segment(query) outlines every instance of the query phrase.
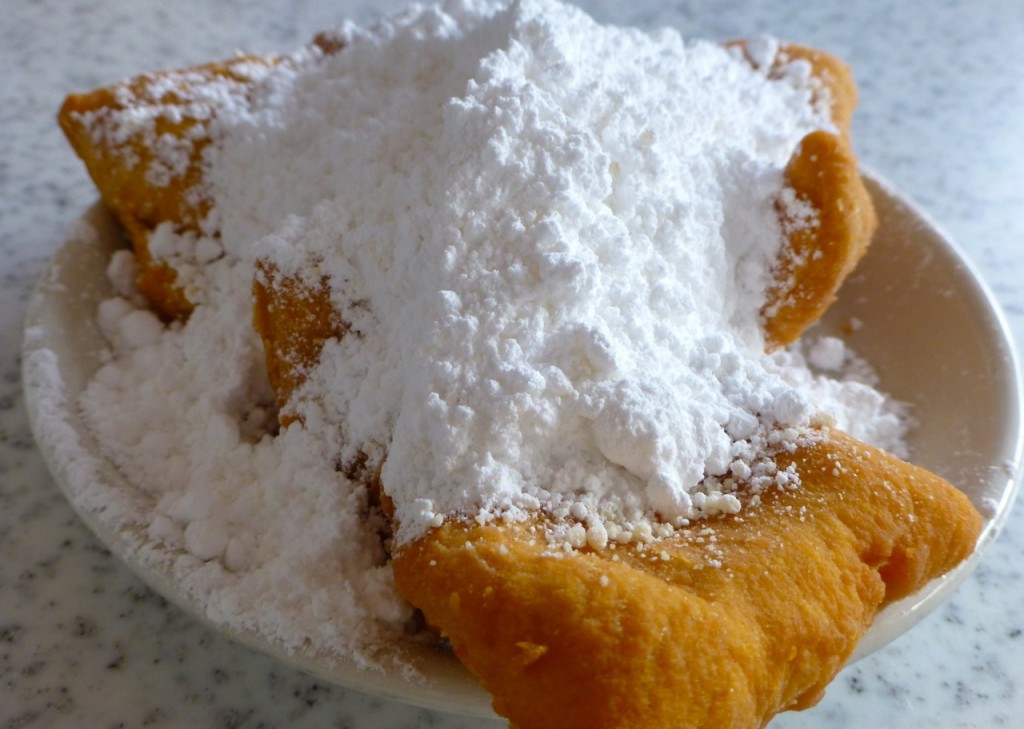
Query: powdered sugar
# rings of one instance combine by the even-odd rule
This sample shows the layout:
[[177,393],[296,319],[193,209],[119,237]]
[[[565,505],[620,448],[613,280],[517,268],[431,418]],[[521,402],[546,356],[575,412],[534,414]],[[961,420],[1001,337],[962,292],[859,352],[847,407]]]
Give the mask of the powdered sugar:
[[290,649],[314,648],[369,660],[381,634],[400,634],[412,610],[395,596],[375,522],[367,517],[366,489],[345,479],[335,471],[333,433],[292,428],[273,438],[269,436],[271,395],[262,372],[262,355],[249,322],[248,276],[243,268],[219,262],[209,277],[220,286],[209,293],[218,305],[198,306],[187,326],[167,328],[157,341],[139,335],[129,323],[150,313],[133,307],[118,318],[108,310],[130,306],[120,297],[101,303],[101,324],[109,328],[119,356],[99,370],[83,398],[82,406],[97,440],[147,501],[145,559],[168,565],[179,580],[182,591],[200,598],[210,619],[241,629],[255,630]]
[[809,338],[786,351],[774,353],[773,357],[782,367],[785,378],[806,393],[819,409],[833,420],[835,425],[859,440],[881,446],[900,457],[908,457],[905,438],[912,421],[907,405],[888,398],[877,389],[879,381],[870,364],[848,349],[839,338],[825,336],[817,338]]
[[[524,2],[505,9],[453,6],[403,18],[385,38],[351,33],[345,51],[299,73],[275,76],[263,89],[271,103],[224,122],[224,153],[213,170],[227,250],[265,235],[255,250],[288,272],[309,271],[337,282],[337,306],[363,336],[343,343],[307,384],[303,409],[322,408],[350,446],[383,456],[383,488],[395,499],[402,528],[414,536],[438,514],[493,512],[519,519],[521,512],[575,498],[587,477],[598,477],[602,501],[682,520],[699,514],[689,494],[705,476],[724,473],[734,458],[724,424],[737,413],[764,412],[762,427],[808,421],[807,404],[757,363],[763,348],[759,312],[782,237],[773,203],[781,187],[781,169],[804,134],[832,123],[814,104],[806,72],[770,80],[736,53],[709,43],[684,44],[673,32],[651,38],[632,31],[602,28],[568,5]],[[279,173],[254,190],[236,183],[243,170],[251,174],[257,146],[266,164],[302,169],[301,182]],[[307,216],[276,233],[285,211]],[[366,393],[368,381],[386,386]]]
[[[338,32],[341,53],[304,50],[261,72],[251,89],[203,87],[219,111],[210,121],[208,99],[188,112],[209,122],[204,194],[217,203],[198,236],[159,226],[150,239],[152,253],[177,269],[196,308],[186,324],[163,327],[125,288],[130,264],[120,256],[110,268],[122,296],[101,304],[98,318],[115,351],[82,400],[85,413],[108,454],[152,502],[147,536],[219,621],[255,628],[285,643],[359,653],[376,630],[399,632],[410,610],[395,597],[365,483],[345,475],[345,465],[363,459],[395,503],[399,540],[411,539],[455,514],[480,520],[519,519],[540,508],[563,522],[552,539],[569,547],[652,540],[697,517],[741,509],[740,489],[794,488],[799,474],[777,471],[769,455],[796,442],[818,418],[831,417],[860,437],[894,448],[902,436],[900,415],[869,385],[814,376],[798,351],[765,355],[760,311],[784,234],[774,205],[784,198],[782,169],[803,135],[832,123],[804,63],[767,75],[775,47],[767,40],[748,48],[755,63],[717,45],[600,26],[574,8],[546,0],[502,4],[468,1],[414,9],[369,31],[346,25]],[[302,418],[277,433],[249,291],[257,257],[316,286],[324,277],[351,333],[329,343],[289,405]],[[167,111],[98,126],[115,141]],[[811,362],[827,368],[849,361],[830,341],[811,351]],[[181,151],[167,143],[172,175]]]

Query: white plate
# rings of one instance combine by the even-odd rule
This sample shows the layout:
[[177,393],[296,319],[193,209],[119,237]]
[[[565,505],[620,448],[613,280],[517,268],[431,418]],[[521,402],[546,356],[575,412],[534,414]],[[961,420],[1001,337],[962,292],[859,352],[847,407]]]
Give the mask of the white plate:
[[[912,460],[946,477],[965,491],[987,519],[976,553],[958,569],[881,613],[858,647],[854,658],[866,656],[903,633],[945,600],[974,567],[1005,521],[1022,471],[1021,394],[1019,370],[1006,327],[993,298],[953,243],[923,214],[875,176],[865,178],[880,216],[880,230],[869,252],[820,326],[822,331],[839,335],[875,366],[888,393],[911,403],[919,425],[911,436]],[[79,416],[76,400],[99,365],[104,343],[93,319],[97,302],[111,293],[103,271],[110,253],[123,243],[119,229],[105,208],[97,204],[84,215],[83,222],[98,232],[98,240],[75,235],[58,251],[29,304],[23,355],[26,401],[35,437],[56,481],[81,517],[107,546],[156,591],[204,621],[203,608],[187,596],[171,573],[143,564],[127,535],[110,527],[103,514],[87,509],[80,494],[97,479],[124,487],[123,477],[104,456]],[[430,708],[491,717],[490,698],[451,654],[423,644],[396,644],[393,651],[418,669],[422,679],[402,670],[369,671],[343,660],[291,655],[259,633],[224,631],[240,642],[329,682]]]

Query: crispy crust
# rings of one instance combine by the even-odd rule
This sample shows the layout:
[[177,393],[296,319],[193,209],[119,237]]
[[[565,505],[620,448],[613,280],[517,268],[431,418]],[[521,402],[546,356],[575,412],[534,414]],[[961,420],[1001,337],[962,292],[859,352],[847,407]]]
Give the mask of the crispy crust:
[[495,526],[454,519],[398,551],[392,559],[397,588],[449,639],[460,658],[494,696],[494,708],[517,729],[615,729],[629,725],[653,729],[761,727],[777,712],[816,704],[882,606],[912,592],[953,567],[972,551],[982,520],[963,494],[935,475],[831,430],[822,437],[776,459],[782,468],[795,463],[804,483],[798,490],[764,493],[760,506],[746,508],[738,515],[700,523],[639,553],[633,545],[552,557],[536,523]]

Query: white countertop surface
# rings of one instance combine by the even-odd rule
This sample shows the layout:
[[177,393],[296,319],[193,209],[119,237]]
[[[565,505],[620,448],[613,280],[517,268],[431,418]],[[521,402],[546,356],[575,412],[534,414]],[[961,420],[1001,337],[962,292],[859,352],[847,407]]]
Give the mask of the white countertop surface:
[[[258,4],[230,0],[5,0],[0,18],[0,358],[0,727],[324,727],[357,729],[502,727],[502,723],[428,712],[325,685],[228,641],[156,596],[117,562],[79,521],[55,487],[31,438],[19,382],[21,327],[28,295],[70,225],[97,197],[83,167],[65,143],[53,118],[65,94],[106,84],[138,72],[201,62],[238,51],[289,50],[347,17],[363,21],[405,3],[364,0],[265,0]],[[579,3],[600,20],[646,27],[672,25],[687,34],[722,39],[766,33],[831,51],[852,64],[862,99],[853,130],[860,158],[927,209],[975,262],[1004,308],[1017,341],[1024,342],[1024,4],[1020,0],[873,2],[783,0],[774,2],[676,0],[593,0]],[[840,673],[820,705],[806,712],[782,715],[771,729],[863,727],[1024,727],[1024,509],[1017,509],[982,563],[951,601],[895,643]]]

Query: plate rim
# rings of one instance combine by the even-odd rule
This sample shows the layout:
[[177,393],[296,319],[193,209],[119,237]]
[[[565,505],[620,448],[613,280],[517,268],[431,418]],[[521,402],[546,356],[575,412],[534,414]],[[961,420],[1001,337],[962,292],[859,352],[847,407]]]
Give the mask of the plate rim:
[[[932,214],[898,188],[891,180],[869,167],[861,165],[859,171],[873,200],[883,194],[889,203],[909,213],[922,228],[930,232],[931,244],[942,247],[965,271],[977,303],[981,304],[990,320],[990,327],[998,336],[995,340],[1010,374],[1008,385],[1012,391],[1009,407],[1016,435],[1011,453],[1002,465],[1006,473],[1006,481],[997,504],[988,513],[982,512],[984,523],[973,552],[954,569],[935,579],[919,591],[888,605],[876,615],[875,622],[859,642],[847,663],[852,664],[883,648],[918,624],[948,600],[959,586],[973,573],[1006,524],[1024,479],[1024,371],[1013,333],[1002,307],[977,266],[966,252]],[[872,631],[883,617],[891,620],[889,631]]]

